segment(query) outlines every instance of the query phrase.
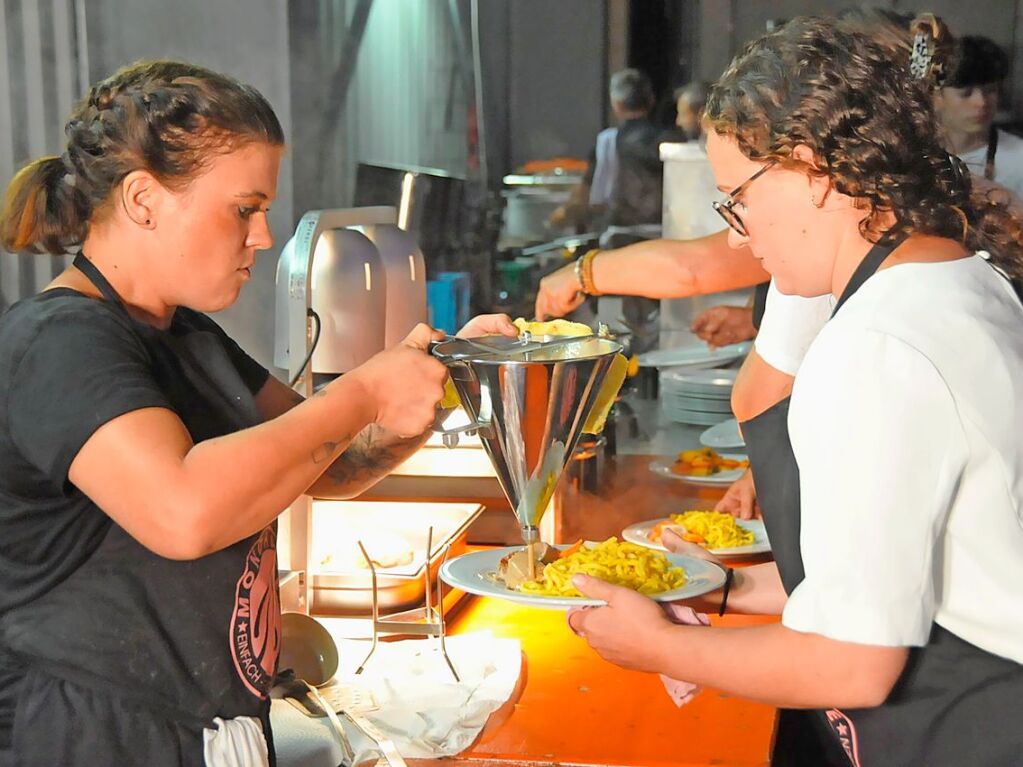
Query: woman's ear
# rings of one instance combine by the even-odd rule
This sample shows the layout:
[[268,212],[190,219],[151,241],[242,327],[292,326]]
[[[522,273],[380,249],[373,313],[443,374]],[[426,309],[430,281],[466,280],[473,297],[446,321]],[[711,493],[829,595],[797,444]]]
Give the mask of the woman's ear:
[[[810,202],[817,208],[823,208],[833,188],[830,177],[825,174],[817,174],[809,171],[807,175],[809,190]],[[816,156],[809,146],[802,144],[795,146],[792,152],[793,159],[801,162],[813,169],[819,168]]]
[[137,225],[149,229],[155,229],[162,196],[166,193],[166,188],[147,170],[135,170],[126,175],[120,186],[120,196],[122,206],[128,218]]

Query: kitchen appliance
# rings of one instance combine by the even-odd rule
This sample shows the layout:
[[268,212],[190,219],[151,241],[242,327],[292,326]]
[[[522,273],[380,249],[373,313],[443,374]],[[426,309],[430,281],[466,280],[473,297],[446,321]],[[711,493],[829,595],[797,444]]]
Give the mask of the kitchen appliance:
[[434,355],[447,365],[452,380],[472,422],[457,431],[476,431],[494,466],[499,482],[518,520],[524,541],[531,545],[540,539],[539,525],[565,467],[574,450],[614,360],[623,348],[616,341],[599,336],[563,337],[531,337],[524,333],[522,338],[493,337],[477,339],[454,339],[436,345]]
[[[314,373],[339,374],[351,370],[377,352],[402,340],[417,323],[426,321],[426,280],[423,256],[413,236],[398,226],[397,211],[390,207],[371,207],[308,212],[302,219],[294,235],[285,246],[278,263],[275,308],[275,365],[289,370],[291,381],[305,369],[300,363],[314,345],[312,367]],[[293,344],[304,352],[294,359],[288,352]]]
[[[474,503],[446,503],[313,500],[312,505],[312,527],[318,532],[312,543],[310,567],[313,587],[312,610],[317,613],[335,615],[367,615],[374,607],[374,580],[376,584],[376,606],[388,612],[413,608],[423,600],[425,581],[435,581],[443,555],[457,556],[465,551],[468,528],[481,512],[483,507]],[[360,543],[369,554],[370,568],[361,552]]]
[[572,188],[582,182],[582,174],[560,173],[514,174],[503,177],[504,189],[501,196],[506,200],[500,240],[502,247],[520,246],[551,239],[554,235],[565,234],[559,229],[552,229],[548,221],[555,210],[569,202]]
[[[373,243],[379,254],[385,272],[386,288],[384,347],[388,348],[402,341],[417,324],[427,320],[426,288],[426,271],[423,253],[412,234],[400,227],[397,222],[387,223],[368,223],[351,227],[353,231],[360,232]],[[362,208],[363,214],[376,216],[375,211],[379,210],[382,217],[390,218],[394,213],[394,208]]]
[[[400,340],[418,322],[425,320],[425,274],[422,257],[412,236],[398,228],[398,212],[392,207],[359,208],[310,211],[303,216],[293,237],[284,248],[278,263],[275,302],[275,365],[288,370],[288,380],[305,398],[313,395],[314,374],[334,376],[348,372],[384,348],[389,338]],[[308,611],[312,603],[312,500],[303,495],[281,517],[279,544],[283,565],[303,575],[292,610]]]
[[363,233],[349,227],[376,223],[394,224],[394,209],[372,208],[366,209],[310,211],[303,216],[294,235],[282,251],[278,264],[275,296],[275,365],[289,370],[288,380],[295,383],[302,379],[304,396],[312,395],[312,375],[304,376],[307,367],[318,373],[340,374],[351,370],[384,348],[387,292],[384,267],[378,250]]

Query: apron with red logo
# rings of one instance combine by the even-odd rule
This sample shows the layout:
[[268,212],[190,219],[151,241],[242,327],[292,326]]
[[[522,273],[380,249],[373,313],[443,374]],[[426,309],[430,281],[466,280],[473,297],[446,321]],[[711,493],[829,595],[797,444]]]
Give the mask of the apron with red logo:
[[[113,523],[96,549],[70,577],[36,600],[3,615],[2,630],[5,648],[21,666],[11,743],[14,765],[204,765],[204,731],[226,731],[224,723],[240,717],[258,720],[250,724],[268,741],[269,763],[273,763],[268,694],[276,669],[281,635],[275,524],[218,552],[187,562],[158,557]],[[196,443],[259,424],[261,419],[252,396],[217,336],[198,323],[196,314],[179,311],[165,332],[137,322],[133,324],[153,360],[155,377]],[[80,255],[74,262],[111,303],[124,308],[119,296],[93,264]]]

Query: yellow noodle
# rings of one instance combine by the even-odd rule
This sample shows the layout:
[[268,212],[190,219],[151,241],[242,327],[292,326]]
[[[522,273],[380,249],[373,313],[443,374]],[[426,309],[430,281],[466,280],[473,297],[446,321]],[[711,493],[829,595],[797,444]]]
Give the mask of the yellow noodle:
[[683,513],[670,515],[672,522],[683,526],[689,532],[698,534],[705,539],[705,546],[711,549],[732,548],[754,544],[754,533],[738,524],[732,514],[709,511],[688,511]]
[[528,581],[521,586],[522,592],[548,596],[579,597],[583,595],[572,585],[572,576],[579,572],[650,595],[681,588],[687,580],[684,568],[673,566],[663,553],[626,542],[621,542],[612,537],[591,548],[585,547],[544,567],[541,581]]

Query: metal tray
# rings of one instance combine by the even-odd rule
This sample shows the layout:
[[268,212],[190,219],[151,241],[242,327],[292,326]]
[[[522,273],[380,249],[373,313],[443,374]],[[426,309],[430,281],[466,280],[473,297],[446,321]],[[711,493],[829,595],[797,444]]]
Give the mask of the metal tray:
[[[382,611],[391,612],[423,603],[425,586],[424,571],[428,566],[431,580],[435,585],[446,547],[450,550],[449,559],[465,552],[468,528],[484,509],[482,505],[470,503],[369,502],[313,501],[311,566],[313,593],[312,611],[318,614],[348,615],[369,613],[372,608],[372,576],[370,570],[357,564],[359,558],[357,541],[362,540],[370,556],[375,557],[374,544],[380,549],[384,542],[392,552],[406,547],[412,550],[412,562],[391,567],[376,567],[379,604]],[[433,526],[433,556],[426,562],[427,534]]]

